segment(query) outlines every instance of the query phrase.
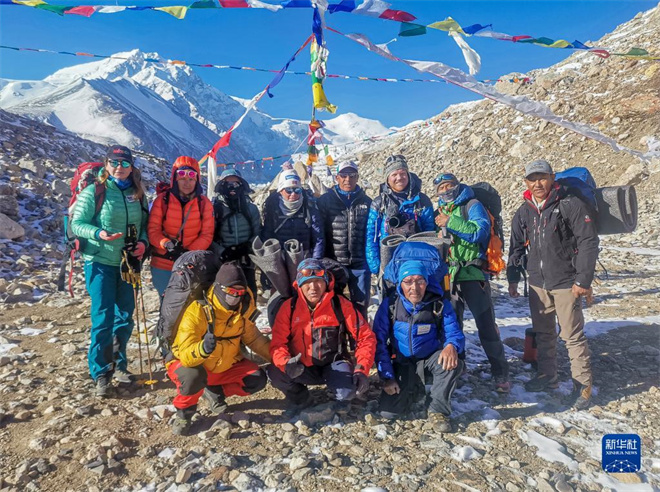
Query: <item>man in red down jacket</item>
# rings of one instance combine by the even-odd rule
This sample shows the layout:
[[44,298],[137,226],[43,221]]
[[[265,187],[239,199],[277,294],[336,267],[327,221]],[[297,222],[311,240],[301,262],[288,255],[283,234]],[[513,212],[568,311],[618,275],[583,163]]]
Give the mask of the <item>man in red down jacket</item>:
[[[285,394],[287,406],[285,417],[292,417],[299,411],[311,403],[308,385],[326,384],[339,402],[348,402],[358,395],[366,393],[369,387],[368,375],[374,361],[376,338],[371,328],[362,315],[348,299],[334,292],[334,279],[319,260],[309,258],[300,263],[294,287],[296,295],[282,304],[274,322],[270,351],[273,363],[268,367],[268,375],[273,386]],[[349,352],[349,337],[356,342],[354,357]]]
[[201,183],[199,162],[195,159],[187,156],[179,156],[173,164],[169,190],[158,193],[151,210],[148,225],[148,236],[152,249],[151,269],[153,284],[161,297],[169,281],[174,261],[186,251],[208,249],[213,239],[215,226],[213,206],[208,198],[203,193]]

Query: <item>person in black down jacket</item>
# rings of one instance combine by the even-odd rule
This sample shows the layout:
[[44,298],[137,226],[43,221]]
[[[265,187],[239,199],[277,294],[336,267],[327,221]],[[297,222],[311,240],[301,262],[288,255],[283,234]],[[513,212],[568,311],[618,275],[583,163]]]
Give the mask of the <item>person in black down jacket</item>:
[[300,178],[294,170],[285,170],[280,175],[278,182],[277,193],[272,193],[266,200],[263,207],[263,217],[264,223],[261,235],[263,241],[273,238],[277,239],[283,247],[285,242],[290,239],[297,239],[300,243],[306,257],[322,258],[325,250],[325,245],[321,218],[315,198],[308,192],[302,188]]
[[592,389],[592,374],[589,351],[585,334],[581,300],[582,296],[590,297],[592,293],[591,285],[594,275],[598,252],[599,241],[594,220],[585,204],[578,197],[568,194],[567,190],[554,181],[554,172],[546,160],[537,160],[526,166],[525,173],[525,182],[528,189],[524,194],[525,201],[517,211],[513,219],[507,273],[510,297],[519,297],[518,288],[520,269],[526,255],[530,287],[529,300],[533,329],[536,334],[538,361],[538,376],[526,383],[525,388],[529,391],[542,391],[558,387],[556,352],[556,317],[559,322],[561,338],[565,341],[569,356],[574,387],[573,397],[575,409],[583,409],[589,406]]
[[347,161],[339,164],[337,170],[336,185],[319,198],[318,204],[322,219],[325,236],[325,256],[335,260],[347,268],[349,275],[349,281],[348,286],[351,299],[356,305],[366,319],[370,296],[371,276],[366,260],[365,242],[366,236],[366,228],[370,205],[372,201],[358,185],[358,167],[353,161]]

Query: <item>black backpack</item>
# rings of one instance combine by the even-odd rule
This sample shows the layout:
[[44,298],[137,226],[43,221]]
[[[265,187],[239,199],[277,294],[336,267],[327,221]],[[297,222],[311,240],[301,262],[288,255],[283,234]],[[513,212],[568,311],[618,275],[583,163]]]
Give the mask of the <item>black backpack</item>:
[[183,315],[189,305],[196,300],[205,305],[206,291],[210,288],[220,267],[220,263],[216,255],[210,251],[189,251],[180,256],[174,263],[170,280],[163,296],[156,330],[156,334],[161,344],[163,355],[167,358],[171,358],[171,348]]
[[500,238],[504,244],[503,222],[502,213],[502,203],[500,194],[493,186],[486,182],[479,182],[470,186],[476,198],[470,200],[465,204],[461,206],[461,210],[462,218],[467,221],[469,210],[477,201],[481,203],[493,217],[494,221],[492,227],[495,232]]

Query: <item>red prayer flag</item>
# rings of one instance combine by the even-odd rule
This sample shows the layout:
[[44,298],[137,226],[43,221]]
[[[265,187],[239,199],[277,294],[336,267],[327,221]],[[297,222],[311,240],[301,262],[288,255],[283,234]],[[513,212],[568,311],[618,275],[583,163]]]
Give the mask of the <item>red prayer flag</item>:
[[246,0],[219,0],[222,7],[227,8],[248,8],[250,7]]
[[71,14],[84,16],[89,17],[94,14],[96,10],[94,6],[78,6],[69,9],[64,12],[64,14]]
[[222,136],[220,140],[218,140],[212,149],[209,153],[211,157],[216,158],[216,155],[219,149],[228,146],[231,138],[231,136],[232,130],[228,131]]
[[410,22],[417,19],[415,16],[407,12],[399,10],[386,9],[378,16],[381,18],[388,19],[401,22]]
[[526,39],[532,39],[532,37],[527,35],[517,35],[519,36],[514,36],[510,39],[514,42],[515,42]]

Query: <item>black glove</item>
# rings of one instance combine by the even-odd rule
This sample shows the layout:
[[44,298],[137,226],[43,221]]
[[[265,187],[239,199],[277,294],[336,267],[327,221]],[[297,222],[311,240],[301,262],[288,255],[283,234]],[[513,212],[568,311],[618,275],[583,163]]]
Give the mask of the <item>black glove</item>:
[[356,391],[357,395],[361,395],[366,393],[369,388],[369,381],[368,376],[361,372],[355,372],[353,376],[353,383],[356,387]]
[[293,379],[294,379],[302,375],[305,369],[305,366],[299,362],[301,358],[300,352],[298,355],[289,359],[285,367],[285,371],[286,375]]
[[165,246],[167,253],[166,255],[168,259],[175,260],[180,256],[186,251],[182,245],[179,241],[173,241],[168,241],[168,242]]
[[202,347],[203,351],[207,354],[207,357],[215,350],[217,343],[216,337],[213,332],[207,331],[202,341]]

